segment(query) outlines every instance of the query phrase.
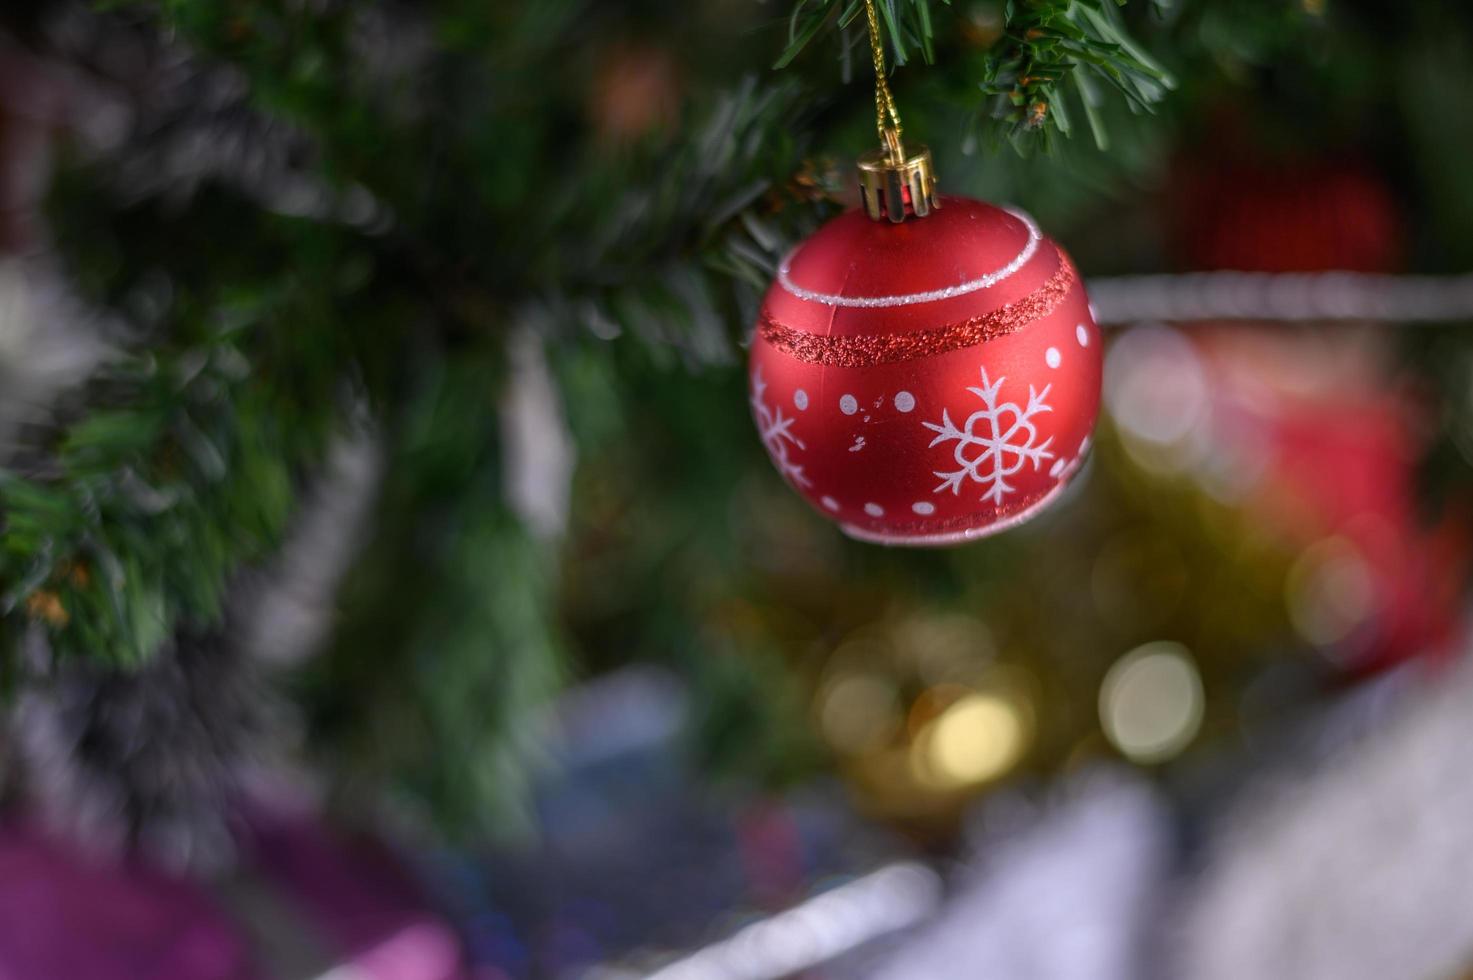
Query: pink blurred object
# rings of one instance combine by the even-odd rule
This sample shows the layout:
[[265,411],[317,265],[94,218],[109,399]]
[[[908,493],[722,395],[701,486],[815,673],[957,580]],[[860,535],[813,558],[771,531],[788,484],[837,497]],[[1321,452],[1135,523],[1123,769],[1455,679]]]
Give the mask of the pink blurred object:
[[339,970],[360,980],[468,980],[457,932],[431,910],[415,883],[385,846],[370,837],[349,838],[328,829],[312,811],[277,809],[253,811],[241,836],[242,866],[220,894],[229,907],[222,907],[206,885],[159,871],[138,859],[99,858],[21,826],[0,829],[0,980],[267,980],[271,975],[308,976]]
[[743,868],[750,886],[758,901],[767,907],[778,908],[792,904],[801,893],[804,883],[802,836],[790,809],[775,800],[760,799],[743,809],[736,821],[737,840]]
[[463,980],[468,977],[459,937],[447,923],[431,911],[415,883],[389,849],[375,839],[331,833],[314,814],[277,808],[267,812],[252,812],[242,845],[257,872],[269,880],[289,906],[336,950],[339,965],[361,980]]
[[128,977],[155,980],[253,980],[261,975],[253,967],[245,939],[198,885],[132,862],[88,859],[31,831],[9,827],[0,831],[0,980],[123,980]]

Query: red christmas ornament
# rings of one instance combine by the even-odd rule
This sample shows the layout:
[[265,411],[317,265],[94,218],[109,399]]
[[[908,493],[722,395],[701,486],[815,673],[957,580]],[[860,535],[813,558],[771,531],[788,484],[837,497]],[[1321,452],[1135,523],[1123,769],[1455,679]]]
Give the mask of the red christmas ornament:
[[[867,210],[847,212],[823,226],[782,263],[760,311],[750,358],[750,402],[763,442],[779,471],[814,507],[856,539],[889,544],[941,545],[970,540],[1015,526],[1037,513],[1058,495],[1082,462],[1097,413],[1101,379],[1101,339],[1078,274],[1067,255],[1026,216],[966,198],[935,199],[926,151],[895,167],[862,162]],[[884,220],[887,200],[904,202],[902,220]]]

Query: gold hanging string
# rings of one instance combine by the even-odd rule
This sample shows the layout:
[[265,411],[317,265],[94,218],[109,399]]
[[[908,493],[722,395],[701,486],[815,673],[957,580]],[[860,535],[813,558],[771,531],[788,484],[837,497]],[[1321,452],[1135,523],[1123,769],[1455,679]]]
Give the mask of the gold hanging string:
[[916,147],[914,154],[907,154],[901,139],[902,129],[900,116],[888,84],[877,4],[881,0],[863,0],[875,73],[876,119],[881,145],[880,150],[862,154],[856,161],[864,210],[872,220],[887,220],[898,225],[911,217],[924,218],[940,207],[930,152],[924,147]]
[[876,100],[877,128],[882,144],[893,163],[900,163],[904,158],[901,139],[902,129],[900,117],[887,82],[884,55],[875,0],[864,0],[868,27],[868,32],[876,80]]

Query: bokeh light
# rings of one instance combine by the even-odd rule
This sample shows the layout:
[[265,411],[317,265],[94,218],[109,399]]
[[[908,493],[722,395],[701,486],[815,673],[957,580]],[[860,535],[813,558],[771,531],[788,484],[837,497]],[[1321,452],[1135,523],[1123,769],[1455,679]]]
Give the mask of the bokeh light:
[[1099,705],[1101,724],[1108,739],[1125,756],[1139,763],[1156,763],[1173,757],[1189,744],[1200,728],[1205,705],[1202,681],[1188,649],[1178,643],[1161,641],[1145,644],[1124,655],[1109,669],[1101,686]]
[[1296,561],[1286,581],[1286,602],[1291,623],[1305,640],[1322,647],[1342,641],[1374,614],[1376,602],[1375,582],[1372,570],[1361,552],[1347,538],[1336,536],[1319,541],[1305,550]]
[[817,702],[819,720],[824,736],[837,751],[853,754],[859,754],[879,748],[899,726],[897,693],[893,684],[881,676],[869,673],[854,672],[838,674],[828,681],[820,693]]
[[923,729],[915,743],[913,756],[915,771],[922,782],[940,789],[958,789],[990,781],[1008,772],[1022,756],[1028,737],[1027,716],[1015,701],[1001,693],[977,692],[959,698]]
[[1185,337],[1165,326],[1153,325],[1130,328],[1112,343],[1104,368],[1104,401],[1121,434],[1123,444],[1135,462],[1151,472],[1166,474],[1180,472],[1195,463],[1205,450],[1206,430],[1210,415],[1208,379],[1199,354]]
[[926,684],[945,684],[975,673],[979,665],[992,661],[996,654],[995,642],[987,626],[976,617],[960,613],[912,615],[895,624],[893,639],[897,655],[907,661],[919,681]]

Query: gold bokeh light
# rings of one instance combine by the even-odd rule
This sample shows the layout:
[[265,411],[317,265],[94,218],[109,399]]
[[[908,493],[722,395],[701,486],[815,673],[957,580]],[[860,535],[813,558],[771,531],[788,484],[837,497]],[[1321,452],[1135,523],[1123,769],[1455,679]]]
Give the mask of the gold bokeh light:
[[1028,738],[1028,726],[1025,714],[1015,702],[999,693],[979,692],[966,694],[949,706],[920,732],[913,749],[913,767],[920,782],[938,789],[949,790],[974,786],[998,778],[1010,770],[1022,757]]

